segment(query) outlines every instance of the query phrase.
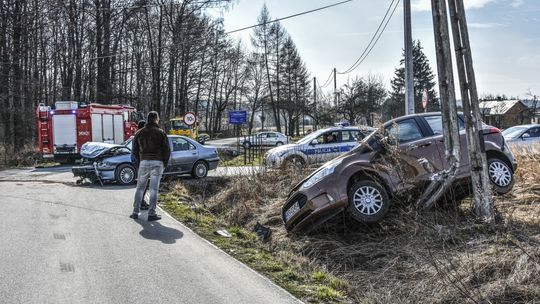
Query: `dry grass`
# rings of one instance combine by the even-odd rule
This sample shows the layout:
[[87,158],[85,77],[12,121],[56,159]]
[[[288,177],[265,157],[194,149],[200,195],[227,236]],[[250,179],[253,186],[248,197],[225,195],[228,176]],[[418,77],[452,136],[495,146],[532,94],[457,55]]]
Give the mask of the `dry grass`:
[[242,227],[249,231],[257,221],[273,229],[273,239],[264,247],[270,254],[302,271],[304,276],[318,279],[321,275],[316,273],[317,269],[322,269],[343,283],[331,291],[344,290],[347,296],[333,298],[337,301],[361,303],[535,303],[540,297],[540,162],[525,157],[519,163],[514,191],[510,194],[495,199],[496,221],[490,224],[476,221],[470,200],[466,200],[459,205],[419,212],[412,204],[395,204],[386,219],[378,224],[369,226],[357,224],[344,216],[338,216],[325,225],[314,234],[307,236],[289,236],[284,229],[280,214],[280,209],[289,190],[309,172],[296,173],[271,171],[264,174],[232,179],[224,178],[202,181],[188,181],[175,185],[175,192],[185,192],[191,201],[216,218],[220,225]]

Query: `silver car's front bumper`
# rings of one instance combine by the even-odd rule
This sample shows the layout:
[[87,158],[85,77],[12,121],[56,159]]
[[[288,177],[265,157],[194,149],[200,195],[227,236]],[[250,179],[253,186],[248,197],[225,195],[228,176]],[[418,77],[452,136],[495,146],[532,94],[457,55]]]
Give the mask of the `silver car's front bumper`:
[[[72,167],[72,172],[75,177],[87,178],[92,179],[97,179],[96,172],[96,168],[92,165],[82,165],[80,166],[76,166]],[[99,178],[103,181],[110,181],[115,180],[115,168],[97,168],[97,173],[99,174]]]

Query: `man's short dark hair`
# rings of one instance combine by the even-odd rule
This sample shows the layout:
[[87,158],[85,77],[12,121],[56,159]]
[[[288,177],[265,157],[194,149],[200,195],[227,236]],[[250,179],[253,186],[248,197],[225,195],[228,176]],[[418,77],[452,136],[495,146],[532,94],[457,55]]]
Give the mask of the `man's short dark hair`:
[[145,126],[146,122],[145,120],[140,120],[138,123],[138,129],[141,129]]
[[147,118],[147,122],[156,123],[157,123],[157,122],[159,118],[159,116],[157,112],[156,111],[152,111],[148,113]]

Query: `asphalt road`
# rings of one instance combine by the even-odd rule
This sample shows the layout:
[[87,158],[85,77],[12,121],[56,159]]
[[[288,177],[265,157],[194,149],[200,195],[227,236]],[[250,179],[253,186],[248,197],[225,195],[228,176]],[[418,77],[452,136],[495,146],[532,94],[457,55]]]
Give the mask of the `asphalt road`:
[[298,303],[299,301],[279,287],[197,236],[184,226],[165,215],[160,222],[146,222],[146,214],[136,221],[129,218],[134,191],[134,187],[104,186],[75,186],[73,177],[65,167],[47,169],[27,169],[0,171],[0,230],[2,234],[0,238],[0,303],[235,303]]
[[[238,138],[234,137],[232,138],[228,138],[218,139],[206,141],[205,145],[208,145],[218,147],[236,147],[238,143]],[[243,139],[243,137],[241,137],[240,140],[241,142]]]

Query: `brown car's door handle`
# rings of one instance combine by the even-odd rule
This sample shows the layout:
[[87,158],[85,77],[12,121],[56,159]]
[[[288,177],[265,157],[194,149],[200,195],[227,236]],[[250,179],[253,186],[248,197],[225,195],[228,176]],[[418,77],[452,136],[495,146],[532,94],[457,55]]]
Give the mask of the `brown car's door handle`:
[[433,142],[428,142],[426,143],[418,145],[414,144],[413,144],[408,147],[407,151],[411,151],[419,148],[422,148],[430,146],[432,143]]

